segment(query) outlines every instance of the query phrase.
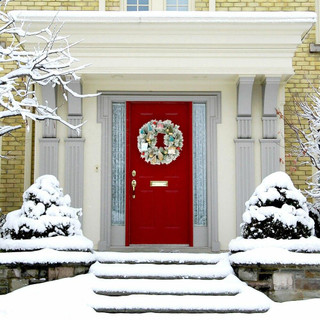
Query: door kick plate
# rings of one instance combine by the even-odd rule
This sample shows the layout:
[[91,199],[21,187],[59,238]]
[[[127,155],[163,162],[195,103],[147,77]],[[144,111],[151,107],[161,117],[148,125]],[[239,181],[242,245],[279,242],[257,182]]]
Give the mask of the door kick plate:
[[168,181],[150,181],[150,187],[168,187]]

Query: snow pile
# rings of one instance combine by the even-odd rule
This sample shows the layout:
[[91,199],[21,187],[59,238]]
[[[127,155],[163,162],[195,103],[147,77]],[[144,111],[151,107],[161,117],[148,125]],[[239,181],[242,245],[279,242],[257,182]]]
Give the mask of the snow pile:
[[270,247],[265,248],[258,248],[250,250],[245,252],[241,252],[231,255],[229,259],[231,264],[237,264],[254,265],[258,264],[273,265],[320,265],[320,255],[317,253],[311,254],[313,253],[303,253],[291,252],[285,249]]
[[80,220],[78,219],[83,210],[70,207],[71,201],[69,194],[64,196],[57,179],[51,175],[45,175],[38,178],[35,183],[26,190],[23,195],[23,204],[20,210],[13,211],[7,214],[5,223],[3,225],[0,232],[2,237],[8,239],[22,239],[41,238],[45,237],[82,235]]
[[270,238],[260,239],[246,239],[239,237],[230,241],[229,246],[229,250],[232,252],[246,251],[259,248],[267,248],[269,247],[287,249],[285,250],[300,252],[320,252],[320,239],[316,237],[312,236],[308,238],[293,239],[287,240],[289,239],[281,239],[279,240]]
[[63,236],[59,236],[47,238],[38,238],[17,240],[9,239],[0,239],[0,250],[7,251],[29,251],[42,249],[46,248],[61,251],[93,251],[93,242],[85,237],[76,235],[67,237]]
[[67,263],[71,263],[86,264],[87,265],[96,261],[96,258],[94,254],[90,252],[74,252],[58,251],[50,249],[43,249],[39,250],[30,252],[10,252],[0,253],[0,264],[50,264]]
[[314,221],[309,217],[307,203],[306,199],[299,190],[295,188],[289,176],[283,172],[277,172],[267,176],[256,189],[252,196],[246,203],[246,210],[243,215],[243,222],[241,226],[242,236],[248,239],[260,239],[268,237],[278,239],[298,239],[302,237],[309,237],[314,235]]

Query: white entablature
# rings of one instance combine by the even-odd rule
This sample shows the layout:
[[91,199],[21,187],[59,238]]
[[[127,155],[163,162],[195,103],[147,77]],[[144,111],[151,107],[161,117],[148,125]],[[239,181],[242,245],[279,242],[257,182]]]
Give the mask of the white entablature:
[[30,30],[36,30],[49,24],[54,18],[58,23],[64,22],[63,34],[71,35],[70,42],[82,41],[72,48],[73,56],[80,59],[81,64],[91,63],[82,73],[93,74],[134,74],[227,75],[247,74],[258,75],[278,75],[285,79],[293,73],[292,64],[292,58],[297,47],[316,19],[316,14],[307,12],[236,12],[87,12],[16,11],[11,13],[18,20],[30,23]]

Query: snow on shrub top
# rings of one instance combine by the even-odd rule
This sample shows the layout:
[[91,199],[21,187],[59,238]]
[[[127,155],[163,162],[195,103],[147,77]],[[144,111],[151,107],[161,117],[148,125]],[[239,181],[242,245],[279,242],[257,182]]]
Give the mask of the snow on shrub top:
[[299,190],[295,188],[289,176],[284,172],[275,172],[264,178],[260,185],[256,188],[253,194],[250,199],[246,203],[246,211],[253,205],[260,207],[274,205],[272,206],[281,207],[284,202],[290,205],[293,205],[296,209],[301,208],[305,211],[308,212],[307,202],[306,199]]
[[243,219],[244,223],[241,225],[242,235],[245,238],[265,238],[269,237],[279,239],[295,239],[303,237],[308,237],[314,234],[314,221],[309,217],[307,203],[306,199],[299,190],[295,188],[289,176],[283,172],[277,172],[267,176],[256,189],[251,197],[246,203],[246,210],[243,215]]
[[45,175],[38,178],[23,194],[23,204],[20,210],[13,211],[7,214],[6,221],[2,227],[1,236],[5,238],[20,239],[40,238],[44,237],[82,235],[81,226],[78,218],[82,213],[81,209],[70,208],[71,200],[69,195],[64,195],[57,179],[51,175]]

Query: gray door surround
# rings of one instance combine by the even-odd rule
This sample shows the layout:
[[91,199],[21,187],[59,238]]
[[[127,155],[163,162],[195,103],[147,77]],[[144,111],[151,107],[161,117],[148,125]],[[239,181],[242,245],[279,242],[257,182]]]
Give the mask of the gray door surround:
[[207,108],[206,114],[207,146],[207,204],[208,222],[206,227],[194,226],[194,248],[199,248],[208,249],[212,251],[219,251],[220,247],[218,235],[218,206],[217,202],[218,196],[217,153],[217,126],[221,121],[221,92],[187,92],[176,92],[168,94],[167,92],[148,93],[126,92],[102,92],[98,99],[98,105],[97,122],[101,124],[101,188],[100,221],[100,240],[98,246],[98,250],[109,250],[113,248],[118,248],[125,247],[125,226],[112,226],[111,221],[111,214],[112,210],[111,206],[112,156],[111,152],[112,148],[112,102],[137,101],[191,101],[194,103],[205,103]]

